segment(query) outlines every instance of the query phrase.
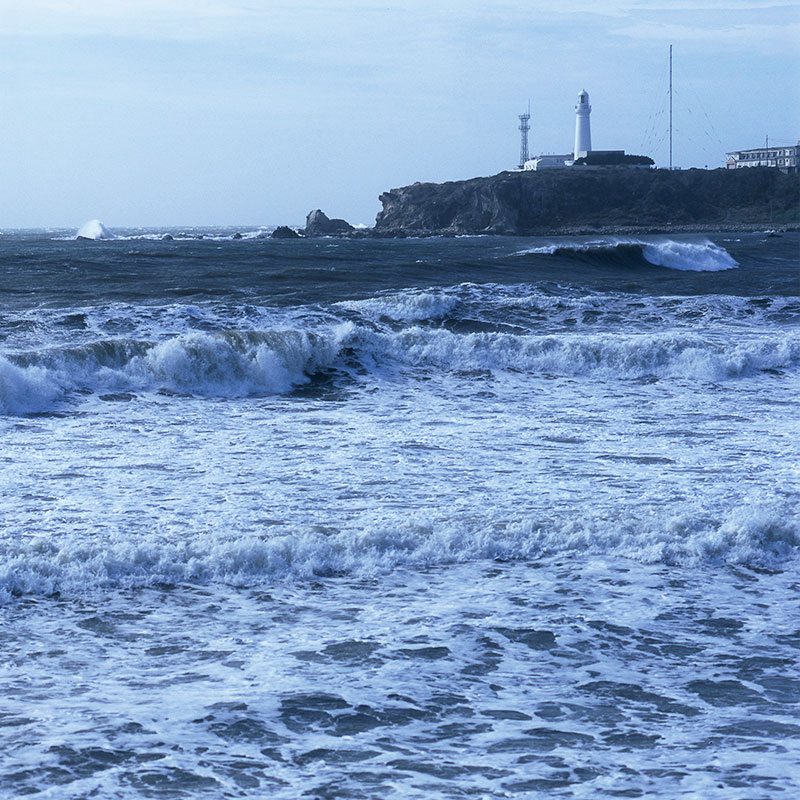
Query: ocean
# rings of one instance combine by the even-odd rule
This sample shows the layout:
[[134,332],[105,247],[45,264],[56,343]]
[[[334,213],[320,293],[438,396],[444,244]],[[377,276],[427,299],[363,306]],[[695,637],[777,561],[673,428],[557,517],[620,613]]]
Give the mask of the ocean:
[[185,232],[127,231],[114,241],[77,241],[61,231],[5,231],[0,243],[0,796],[56,798],[580,798],[647,797],[757,800],[800,795],[800,582],[799,578],[800,233],[607,237],[270,240],[249,231],[198,229]]

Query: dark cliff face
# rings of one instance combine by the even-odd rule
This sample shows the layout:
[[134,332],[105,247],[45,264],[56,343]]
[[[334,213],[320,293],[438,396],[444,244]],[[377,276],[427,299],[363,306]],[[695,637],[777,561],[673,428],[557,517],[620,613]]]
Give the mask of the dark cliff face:
[[504,172],[495,176],[441,184],[418,183],[381,194],[382,211],[377,215],[375,231],[387,235],[430,233],[455,234],[494,233],[498,234],[535,233],[564,228],[649,227],[677,225],[776,224],[800,221],[800,178],[796,175],[786,175],[774,169],[705,170],[593,169],[574,168],[537,172]]

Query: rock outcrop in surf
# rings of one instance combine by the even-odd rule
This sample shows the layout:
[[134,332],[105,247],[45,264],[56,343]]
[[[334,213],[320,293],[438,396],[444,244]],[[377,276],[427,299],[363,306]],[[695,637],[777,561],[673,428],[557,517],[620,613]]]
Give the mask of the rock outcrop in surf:
[[283,225],[277,227],[269,236],[269,238],[276,239],[297,239],[302,237],[293,229],[287,226]]
[[417,183],[383,193],[379,198],[384,208],[377,216],[374,234],[379,236],[497,234],[589,233],[614,231],[698,229],[702,226],[718,229],[754,224],[764,227],[800,223],[800,177],[769,168],[698,170],[603,169],[587,170],[576,168],[538,172],[504,172],[494,176],[443,183]]
[[355,228],[343,219],[336,218],[332,219],[328,218],[326,214],[319,209],[314,209],[307,215],[305,231],[305,235],[309,237],[331,236],[346,235],[354,232]]
[[100,220],[95,219],[87,222],[79,229],[76,235],[76,240],[110,240],[116,238],[115,234],[106,227]]

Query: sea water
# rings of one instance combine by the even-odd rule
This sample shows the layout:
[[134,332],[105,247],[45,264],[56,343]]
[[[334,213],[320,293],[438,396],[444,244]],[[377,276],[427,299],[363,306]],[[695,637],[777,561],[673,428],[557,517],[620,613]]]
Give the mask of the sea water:
[[800,403],[799,234],[691,236],[280,241],[205,229],[162,242],[159,231],[128,231],[114,241],[73,241],[62,232],[5,232],[0,246],[0,795],[57,798],[402,798],[611,797],[774,798],[800,793],[798,410]]

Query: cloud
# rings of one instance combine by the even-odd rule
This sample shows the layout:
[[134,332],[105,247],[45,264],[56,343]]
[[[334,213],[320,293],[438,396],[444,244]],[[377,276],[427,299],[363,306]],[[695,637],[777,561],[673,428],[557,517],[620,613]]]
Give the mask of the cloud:
[[2,32],[7,36],[66,36],[105,35],[128,36],[169,36],[213,34],[215,30],[243,20],[248,14],[245,5],[227,0],[115,0],[103,3],[90,0],[0,0],[0,15],[3,20]]
[[678,14],[757,12],[773,9],[784,22],[791,20],[786,10],[797,9],[797,4],[788,0],[600,0],[568,0],[560,5],[548,0],[497,0],[489,6],[482,0],[406,0],[392,4],[382,0],[106,0],[0,0],[3,36],[106,36],[193,39],[225,38],[232,35],[247,36],[271,30],[311,34],[322,25],[370,24],[370,19],[393,20],[419,32],[427,24],[443,28],[481,21],[490,26],[503,20],[523,28],[545,21],[572,24],[580,17],[601,20],[640,19],[654,13],[667,12],[673,17]]
[[798,6],[795,0],[720,0],[716,2],[712,0],[670,0],[669,4],[661,0],[639,0],[641,1],[624,4],[631,10],[660,11],[674,12],[679,11],[712,11],[716,12],[735,11],[763,11],[769,9],[779,10],[788,8],[797,11]]
[[782,20],[773,24],[763,23],[739,24],[691,25],[645,20],[610,29],[613,34],[635,39],[656,40],[665,42],[698,41],[710,44],[728,44],[762,49],[783,45],[795,49],[800,38],[800,23]]

